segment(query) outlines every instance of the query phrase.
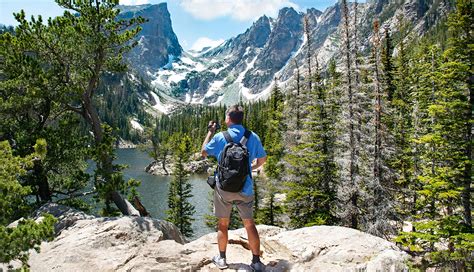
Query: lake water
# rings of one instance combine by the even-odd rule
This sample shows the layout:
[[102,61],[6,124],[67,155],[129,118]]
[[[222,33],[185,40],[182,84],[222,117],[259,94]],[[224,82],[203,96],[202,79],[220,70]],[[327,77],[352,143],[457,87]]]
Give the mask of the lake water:
[[[125,179],[133,178],[141,181],[141,185],[137,189],[140,194],[140,199],[147,210],[153,218],[164,219],[166,218],[168,188],[172,177],[170,176],[157,176],[146,173],[144,169],[152,160],[146,153],[135,149],[116,149],[117,156],[116,163],[130,166],[123,171]],[[193,187],[193,197],[189,200],[195,207],[195,212],[194,216],[195,220],[193,223],[194,237],[198,237],[215,231],[205,225],[205,214],[211,214],[209,195],[211,189],[207,183],[207,176],[203,175],[191,175],[189,179]]]

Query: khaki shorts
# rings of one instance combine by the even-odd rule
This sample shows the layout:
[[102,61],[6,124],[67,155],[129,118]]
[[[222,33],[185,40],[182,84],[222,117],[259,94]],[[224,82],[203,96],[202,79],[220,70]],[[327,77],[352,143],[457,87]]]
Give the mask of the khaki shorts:
[[221,190],[216,183],[214,194],[214,212],[216,217],[221,218],[230,218],[233,203],[236,205],[241,219],[253,219],[253,213],[254,195],[248,196],[241,194],[243,193],[228,192]]

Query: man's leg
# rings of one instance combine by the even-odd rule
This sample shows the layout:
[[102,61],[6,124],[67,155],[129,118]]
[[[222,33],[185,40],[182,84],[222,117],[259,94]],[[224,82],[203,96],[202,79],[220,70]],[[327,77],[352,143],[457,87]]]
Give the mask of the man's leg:
[[258,232],[256,228],[255,223],[253,219],[243,219],[243,223],[247,233],[249,244],[251,250],[253,255],[260,256],[260,240]]
[[218,246],[219,252],[225,252],[228,241],[228,229],[230,221],[230,219],[228,218],[219,218],[218,223],[218,234],[217,232]]
[[230,221],[230,217],[232,206],[230,202],[224,200],[218,191],[217,185],[214,193],[214,209],[215,215],[218,219],[217,232],[218,247],[219,251],[219,255],[214,256],[212,260],[216,266],[220,269],[224,269],[228,267],[226,260],[226,248],[228,241],[228,229]]

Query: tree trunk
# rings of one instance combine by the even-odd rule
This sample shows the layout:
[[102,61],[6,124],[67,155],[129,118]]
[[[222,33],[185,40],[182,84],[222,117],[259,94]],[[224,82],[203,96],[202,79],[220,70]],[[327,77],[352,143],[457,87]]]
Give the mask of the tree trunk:
[[358,225],[358,210],[357,212],[358,194],[354,189],[356,186],[356,177],[357,173],[356,156],[356,147],[354,131],[355,131],[354,122],[354,112],[353,105],[354,101],[353,96],[352,82],[351,51],[350,41],[349,18],[349,13],[346,0],[343,0],[342,5],[343,9],[344,25],[345,46],[344,51],[346,60],[346,73],[348,98],[349,118],[349,124],[348,128],[349,132],[349,140],[350,158],[349,156],[350,164],[349,168],[350,192],[351,190],[350,201],[352,207],[350,207],[350,217],[351,227],[357,229]]
[[51,193],[51,192],[46,174],[42,163],[41,160],[37,159],[35,160],[34,161],[34,168],[33,166],[34,176],[35,176],[37,180],[38,190],[38,194],[40,198],[41,202],[47,202],[52,200]]
[[140,214],[140,216],[150,216],[150,215],[137,196],[136,195],[133,199],[134,205],[138,210]]
[[308,92],[309,94],[312,90],[312,79],[311,60],[311,40],[310,29],[309,20],[307,16],[305,16],[304,19],[304,30],[307,42],[307,54],[306,59],[308,67]]
[[169,151],[165,150],[163,151],[162,166],[162,167],[166,174],[167,175],[169,175],[169,173],[167,169],[166,168],[166,164],[167,152]]
[[[90,92],[85,92],[83,96],[84,118],[90,123],[94,137],[96,146],[102,142],[103,138],[103,133],[99,116],[97,111],[93,104],[91,99],[89,95]],[[108,197],[108,199],[112,200],[117,207],[123,215],[139,216],[140,214],[138,210],[134,208],[130,202],[122,197],[117,191],[112,191]],[[110,180],[110,176],[113,171],[113,163],[112,159],[110,155],[102,152],[99,159],[106,174],[107,175],[106,180]],[[89,86],[92,88],[97,83],[91,82]],[[94,79],[90,80],[94,82]]]
[[[471,197],[472,169],[472,159],[473,161],[472,152],[472,125],[474,105],[474,94],[472,85],[474,81],[474,77],[472,74],[468,80],[469,95],[468,97],[470,106],[466,112],[466,139],[465,141],[467,144],[465,152],[467,158],[467,162],[465,166],[463,181],[463,186],[462,199],[464,223],[472,230],[472,220]],[[472,70],[472,63],[471,65],[471,72]]]

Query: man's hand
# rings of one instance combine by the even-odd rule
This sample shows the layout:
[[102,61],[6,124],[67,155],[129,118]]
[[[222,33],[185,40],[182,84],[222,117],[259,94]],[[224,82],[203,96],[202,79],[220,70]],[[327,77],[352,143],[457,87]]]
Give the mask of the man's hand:
[[214,121],[210,121],[208,127],[208,131],[212,133],[216,133],[215,132],[217,128],[217,123]]

